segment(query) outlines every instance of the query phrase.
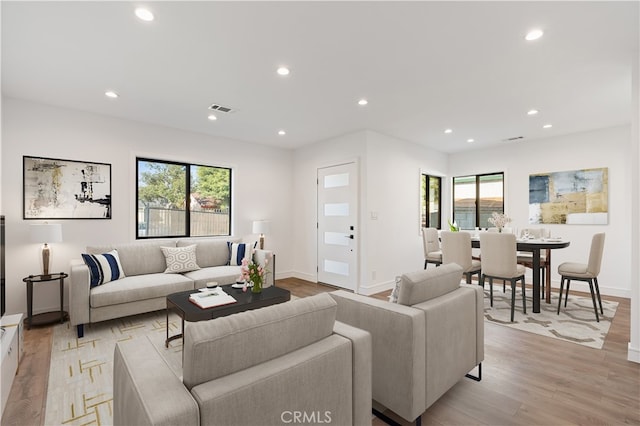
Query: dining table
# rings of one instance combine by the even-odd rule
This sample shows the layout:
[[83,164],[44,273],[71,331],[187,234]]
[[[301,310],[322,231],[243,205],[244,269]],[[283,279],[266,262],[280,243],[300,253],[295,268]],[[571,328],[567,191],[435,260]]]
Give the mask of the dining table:
[[[516,239],[518,251],[532,252],[533,297],[533,313],[540,313],[540,287],[541,283],[540,264],[540,254],[542,250],[562,249],[570,246],[570,241],[559,238],[545,238],[541,239]],[[475,236],[471,238],[473,248],[480,248],[480,238]],[[551,267],[549,263],[547,267]]]

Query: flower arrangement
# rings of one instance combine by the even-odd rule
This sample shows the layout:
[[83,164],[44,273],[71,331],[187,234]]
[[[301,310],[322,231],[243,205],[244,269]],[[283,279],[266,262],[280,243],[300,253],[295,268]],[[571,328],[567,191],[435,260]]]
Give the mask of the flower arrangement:
[[[246,258],[242,260],[240,280],[245,281],[245,285],[242,290],[246,292],[246,283],[249,282],[253,283],[252,290],[253,293],[260,293],[262,289],[263,281],[267,273],[266,268],[270,258],[265,258],[263,267],[252,260]],[[252,250],[251,259],[256,250]]]
[[488,219],[488,221],[500,230],[505,227],[505,225],[512,221],[511,220],[507,215],[503,213],[493,212],[492,217]]

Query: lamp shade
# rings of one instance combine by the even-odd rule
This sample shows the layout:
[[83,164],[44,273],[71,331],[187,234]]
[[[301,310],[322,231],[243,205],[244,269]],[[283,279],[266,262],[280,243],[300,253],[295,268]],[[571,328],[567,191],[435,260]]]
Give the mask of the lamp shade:
[[270,222],[268,221],[263,220],[259,220],[257,221],[253,221],[253,228],[252,232],[255,234],[268,234],[270,229]]
[[62,242],[62,229],[61,224],[51,224],[45,223],[43,224],[34,224],[30,225],[30,238],[32,242],[37,243],[55,243]]

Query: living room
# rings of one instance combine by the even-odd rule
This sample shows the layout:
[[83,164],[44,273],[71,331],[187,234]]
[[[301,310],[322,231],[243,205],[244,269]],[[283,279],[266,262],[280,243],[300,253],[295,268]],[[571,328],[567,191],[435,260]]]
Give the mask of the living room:
[[[529,225],[529,176],[534,173],[608,167],[609,217],[607,225],[551,225],[551,233],[571,240],[571,246],[553,253],[552,287],[558,288],[560,279],[554,267],[563,262],[586,258],[593,233],[606,232],[607,240],[600,278],[602,295],[631,299],[631,330],[627,358],[640,363],[639,299],[637,277],[640,272],[640,153],[638,137],[638,40],[626,44],[636,49],[629,53],[627,90],[626,119],[593,120],[587,115],[578,131],[565,132],[558,123],[546,133],[525,129],[500,128],[502,137],[525,134],[521,142],[486,144],[478,137],[472,150],[464,139],[461,148],[451,150],[446,146],[456,133],[436,136],[443,149],[380,132],[371,117],[352,126],[334,126],[342,132],[316,131],[317,138],[297,145],[293,122],[283,137],[274,134],[280,123],[244,122],[241,115],[250,107],[233,102],[238,111],[207,125],[217,125],[226,120],[233,123],[224,132],[191,130],[126,117],[125,108],[142,108],[122,105],[127,102],[127,92],[137,85],[152,84],[154,75],[143,75],[127,88],[120,88],[121,99],[102,99],[101,113],[66,106],[55,98],[42,96],[27,83],[16,81],[16,71],[3,59],[2,136],[2,193],[0,209],[6,218],[6,312],[24,314],[28,300],[22,278],[40,272],[40,246],[29,241],[29,221],[23,219],[23,156],[90,161],[111,164],[112,210],[111,220],[62,220],[63,242],[52,245],[51,271],[68,272],[70,259],[77,259],[87,246],[128,242],[136,240],[136,157],[229,167],[233,170],[232,213],[232,236],[251,236],[253,220],[268,219],[272,225],[265,245],[277,254],[276,279],[295,278],[317,283],[317,168],[354,160],[359,169],[359,278],[356,291],[369,296],[392,288],[397,275],[422,268],[423,256],[419,217],[420,173],[425,172],[443,177],[442,217],[446,221],[452,214],[452,177],[503,171],[505,210],[519,228]],[[554,118],[543,115],[579,107],[581,103],[598,104],[598,100],[575,97],[560,105],[530,105],[528,100],[522,100],[522,110],[510,111],[506,121],[521,114],[531,130]],[[59,299],[55,286],[38,287],[33,312],[55,311]],[[269,125],[275,129],[261,141],[247,141],[242,126],[264,129]],[[3,52],[26,48],[7,36],[3,28]],[[157,114],[171,122],[169,106],[160,104]],[[236,84],[237,91],[256,89],[241,78]],[[102,85],[94,95],[80,87],[81,98],[101,96]],[[540,117],[526,117],[527,109],[540,107]],[[158,99],[147,99],[145,106],[150,109],[158,105]],[[3,26],[12,11],[3,4]],[[214,93],[205,95],[207,102],[219,102]],[[292,79],[305,68],[292,66]],[[492,108],[491,99],[474,104]],[[360,116],[367,112],[349,100]],[[575,282],[575,289],[588,292],[588,287]],[[68,307],[68,292],[65,288],[63,305]],[[374,96],[366,108],[377,108]],[[320,116],[314,126],[321,129],[323,120]],[[81,74],[81,67],[65,67]],[[239,137],[228,136],[235,128]],[[437,123],[442,129],[453,124]],[[73,80],[77,75],[69,74],[65,79]],[[252,108],[265,108],[261,102]],[[392,81],[388,90],[397,88]],[[206,121],[206,103],[202,112]]]

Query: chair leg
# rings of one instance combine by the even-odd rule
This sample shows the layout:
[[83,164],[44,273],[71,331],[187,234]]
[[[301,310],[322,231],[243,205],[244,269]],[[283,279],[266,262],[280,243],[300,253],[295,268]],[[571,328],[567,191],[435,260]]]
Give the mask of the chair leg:
[[523,296],[522,294],[523,304],[523,313],[526,314],[526,298],[525,285],[525,281],[524,276],[521,280],[522,286],[522,290]]
[[428,262],[425,258],[424,269],[427,269],[427,266]]
[[596,303],[593,280],[591,279],[587,282],[589,283],[592,300],[592,301],[597,322],[599,322],[599,317],[597,308]]
[[471,284],[471,273],[467,273],[465,274],[466,276],[466,282],[467,284]]
[[557,314],[559,315],[560,310],[561,306],[563,290],[564,286],[565,277],[563,276],[562,275],[561,280],[559,295],[559,299],[558,303]]
[[567,307],[568,297],[570,286],[570,282],[571,282],[570,278],[567,278],[567,285],[565,295],[565,300],[564,305],[565,309]]
[[601,314],[604,315],[603,310],[602,304],[597,277],[594,278],[594,283],[597,296],[599,303]]
[[490,293],[490,306],[493,307],[493,278],[491,277],[489,277]]
[[515,297],[515,293],[516,289],[515,280],[511,280],[511,290],[512,294],[511,301],[511,322],[514,322],[514,317]]

